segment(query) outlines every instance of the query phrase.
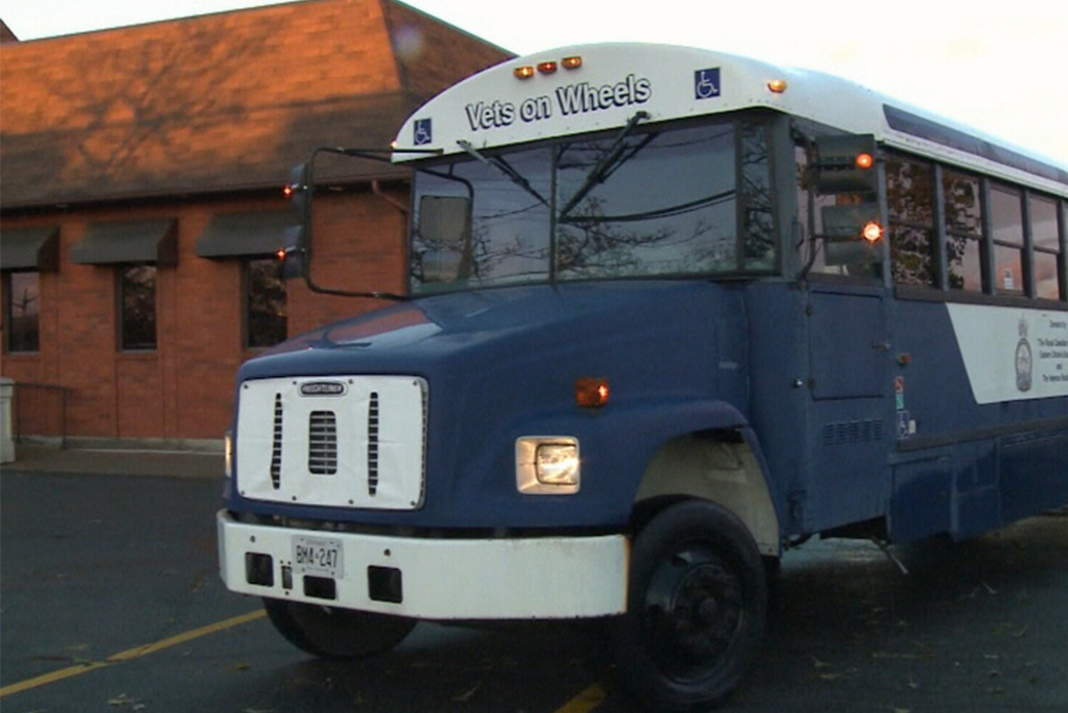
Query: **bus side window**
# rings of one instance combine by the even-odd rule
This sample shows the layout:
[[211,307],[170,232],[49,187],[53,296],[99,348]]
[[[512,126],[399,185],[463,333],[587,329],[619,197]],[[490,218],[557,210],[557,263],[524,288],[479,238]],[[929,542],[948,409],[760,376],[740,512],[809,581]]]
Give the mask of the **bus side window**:
[[929,163],[893,156],[886,161],[887,198],[889,217],[889,237],[893,279],[896,284],[926,286],[935,286],[937,274],[934,249],[936,245],[933,168]]
[[1059,283],[1059,263],[1060,247],[1059,243],[1056,201],[1050,198],[1029,193],[1031,227],[1034,255],[1035,297],[1044,299],[1057,300],[1062,299],[1062,292]]
[[943,173],[943,190],[945,199],[946,227],[946,258],[949,289],[982,292],[982,224],[983,220],[980,196],[980,180],[976,177],[946,169]]
[[990,220],[992,225],[994,260],[994,290],[996,294],[1013,295],[1024,295],[1026,279],[1023,269],[1024,263],[1024,243],[1021,194],[1019,190],[996,184],[990,184]]

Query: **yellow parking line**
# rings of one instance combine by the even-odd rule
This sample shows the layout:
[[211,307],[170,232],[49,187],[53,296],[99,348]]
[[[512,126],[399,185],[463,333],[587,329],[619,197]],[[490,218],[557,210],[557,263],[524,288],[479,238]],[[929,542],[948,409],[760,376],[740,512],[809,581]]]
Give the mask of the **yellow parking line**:
[[266,612],[262,608],[255,611],[176,635],[151,644],[133,648],[113,655],[106,660],[109,664],[141,657],[189,641],[263,617]]
[[73,666],[0,688],[0,697],[20,692],[52,683],[74,676],[111,665],[107,662],[86,662],[86,663]]
[[600,684],[593,684],[581,692],[554,713],[588,713],[598,707],[604,702],[606,695]]
[[0,688],[0,698],[12,694],[46,685],[94,670],[147,655],[168,648],[263,617],[266,613],[262,608],[255,611],[182,633],[156,642],[126,650],[115,654],[102,661],[87,662],[56,671]]
[[[119,652],[102,661],[87,662],[56,671],[0,688],[0,698],[17,693],[46,685],[91,671],[148,655],[210,634],[228,629],[263,617],[266,613],[262,608],[255,611],[192,630],[152,643],[136,647]],[[590,713],[604,702],[606,695],[600,684],[593,684],[578,694],[554,713]]]

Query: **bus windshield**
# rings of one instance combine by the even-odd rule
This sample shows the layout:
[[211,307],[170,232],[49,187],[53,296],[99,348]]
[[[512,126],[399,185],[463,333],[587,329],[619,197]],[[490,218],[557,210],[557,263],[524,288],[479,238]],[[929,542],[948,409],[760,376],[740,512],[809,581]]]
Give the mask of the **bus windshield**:
[[413,294],[537,282],[663,276],[710,276],[773,271],[777,266],[772,217],[767,143],[763,124],[721,121],[693,127],[669,129],[650,127],[546,145],[483,154],[472,148],[456,162],[416,171],[410,276]]

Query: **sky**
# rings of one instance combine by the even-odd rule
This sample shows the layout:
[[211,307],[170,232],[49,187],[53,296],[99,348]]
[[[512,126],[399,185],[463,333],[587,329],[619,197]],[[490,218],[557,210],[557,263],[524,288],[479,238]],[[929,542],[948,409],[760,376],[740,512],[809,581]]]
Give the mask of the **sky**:
[[[519,55],[572,44],[608,41],[648,41],[693,46],[750,56],[769,62],[833,73],[968,125],[1045,156],[1068,168],[1068,2],[1061,0],[966,1],[962,0],[648,0],[542,0],[509,3],[502,0],[408,0],[408,4]],[[123,0],[0,0],[0,17],[22,41],[276,3],[280,0],[166,0],[160,3]]]

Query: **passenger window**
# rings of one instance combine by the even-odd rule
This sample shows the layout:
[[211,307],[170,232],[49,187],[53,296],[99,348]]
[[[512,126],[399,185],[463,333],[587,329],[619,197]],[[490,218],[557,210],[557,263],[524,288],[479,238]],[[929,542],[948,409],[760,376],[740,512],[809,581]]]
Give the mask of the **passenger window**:
[[990,216],[994,247],[994,291],[998,294],[1021,295],[1025,293],[1025,283],[1023,270],[1024,258],[1024,250],[1021,195],[1019,191],[1004,186],[993,184],[990,190]]
[[895,284],[929,286],[934,285],[936,274],[933,249],[936,244],[934,217],[934,190],[932,165],[926,163],[892,156],[886,163],[887,197],[889,216],[889,236],[893,277]]
[[943,173],[943,188],[945,203],[947,240],[946,245],[946,258],[949,289],[979,292],[983,291],[982,276],[982,211],[980,199],[980,183],[977,177],[946,170]]
[[1034,195],[1029,195],[1029,204],[1033,247],[1035,282],[1035,297],[1054,300],[1061,299],[1062,291],[1059,282],[1059,263],[1060,249],[1057,218],[1057,204],[1053,199]]

